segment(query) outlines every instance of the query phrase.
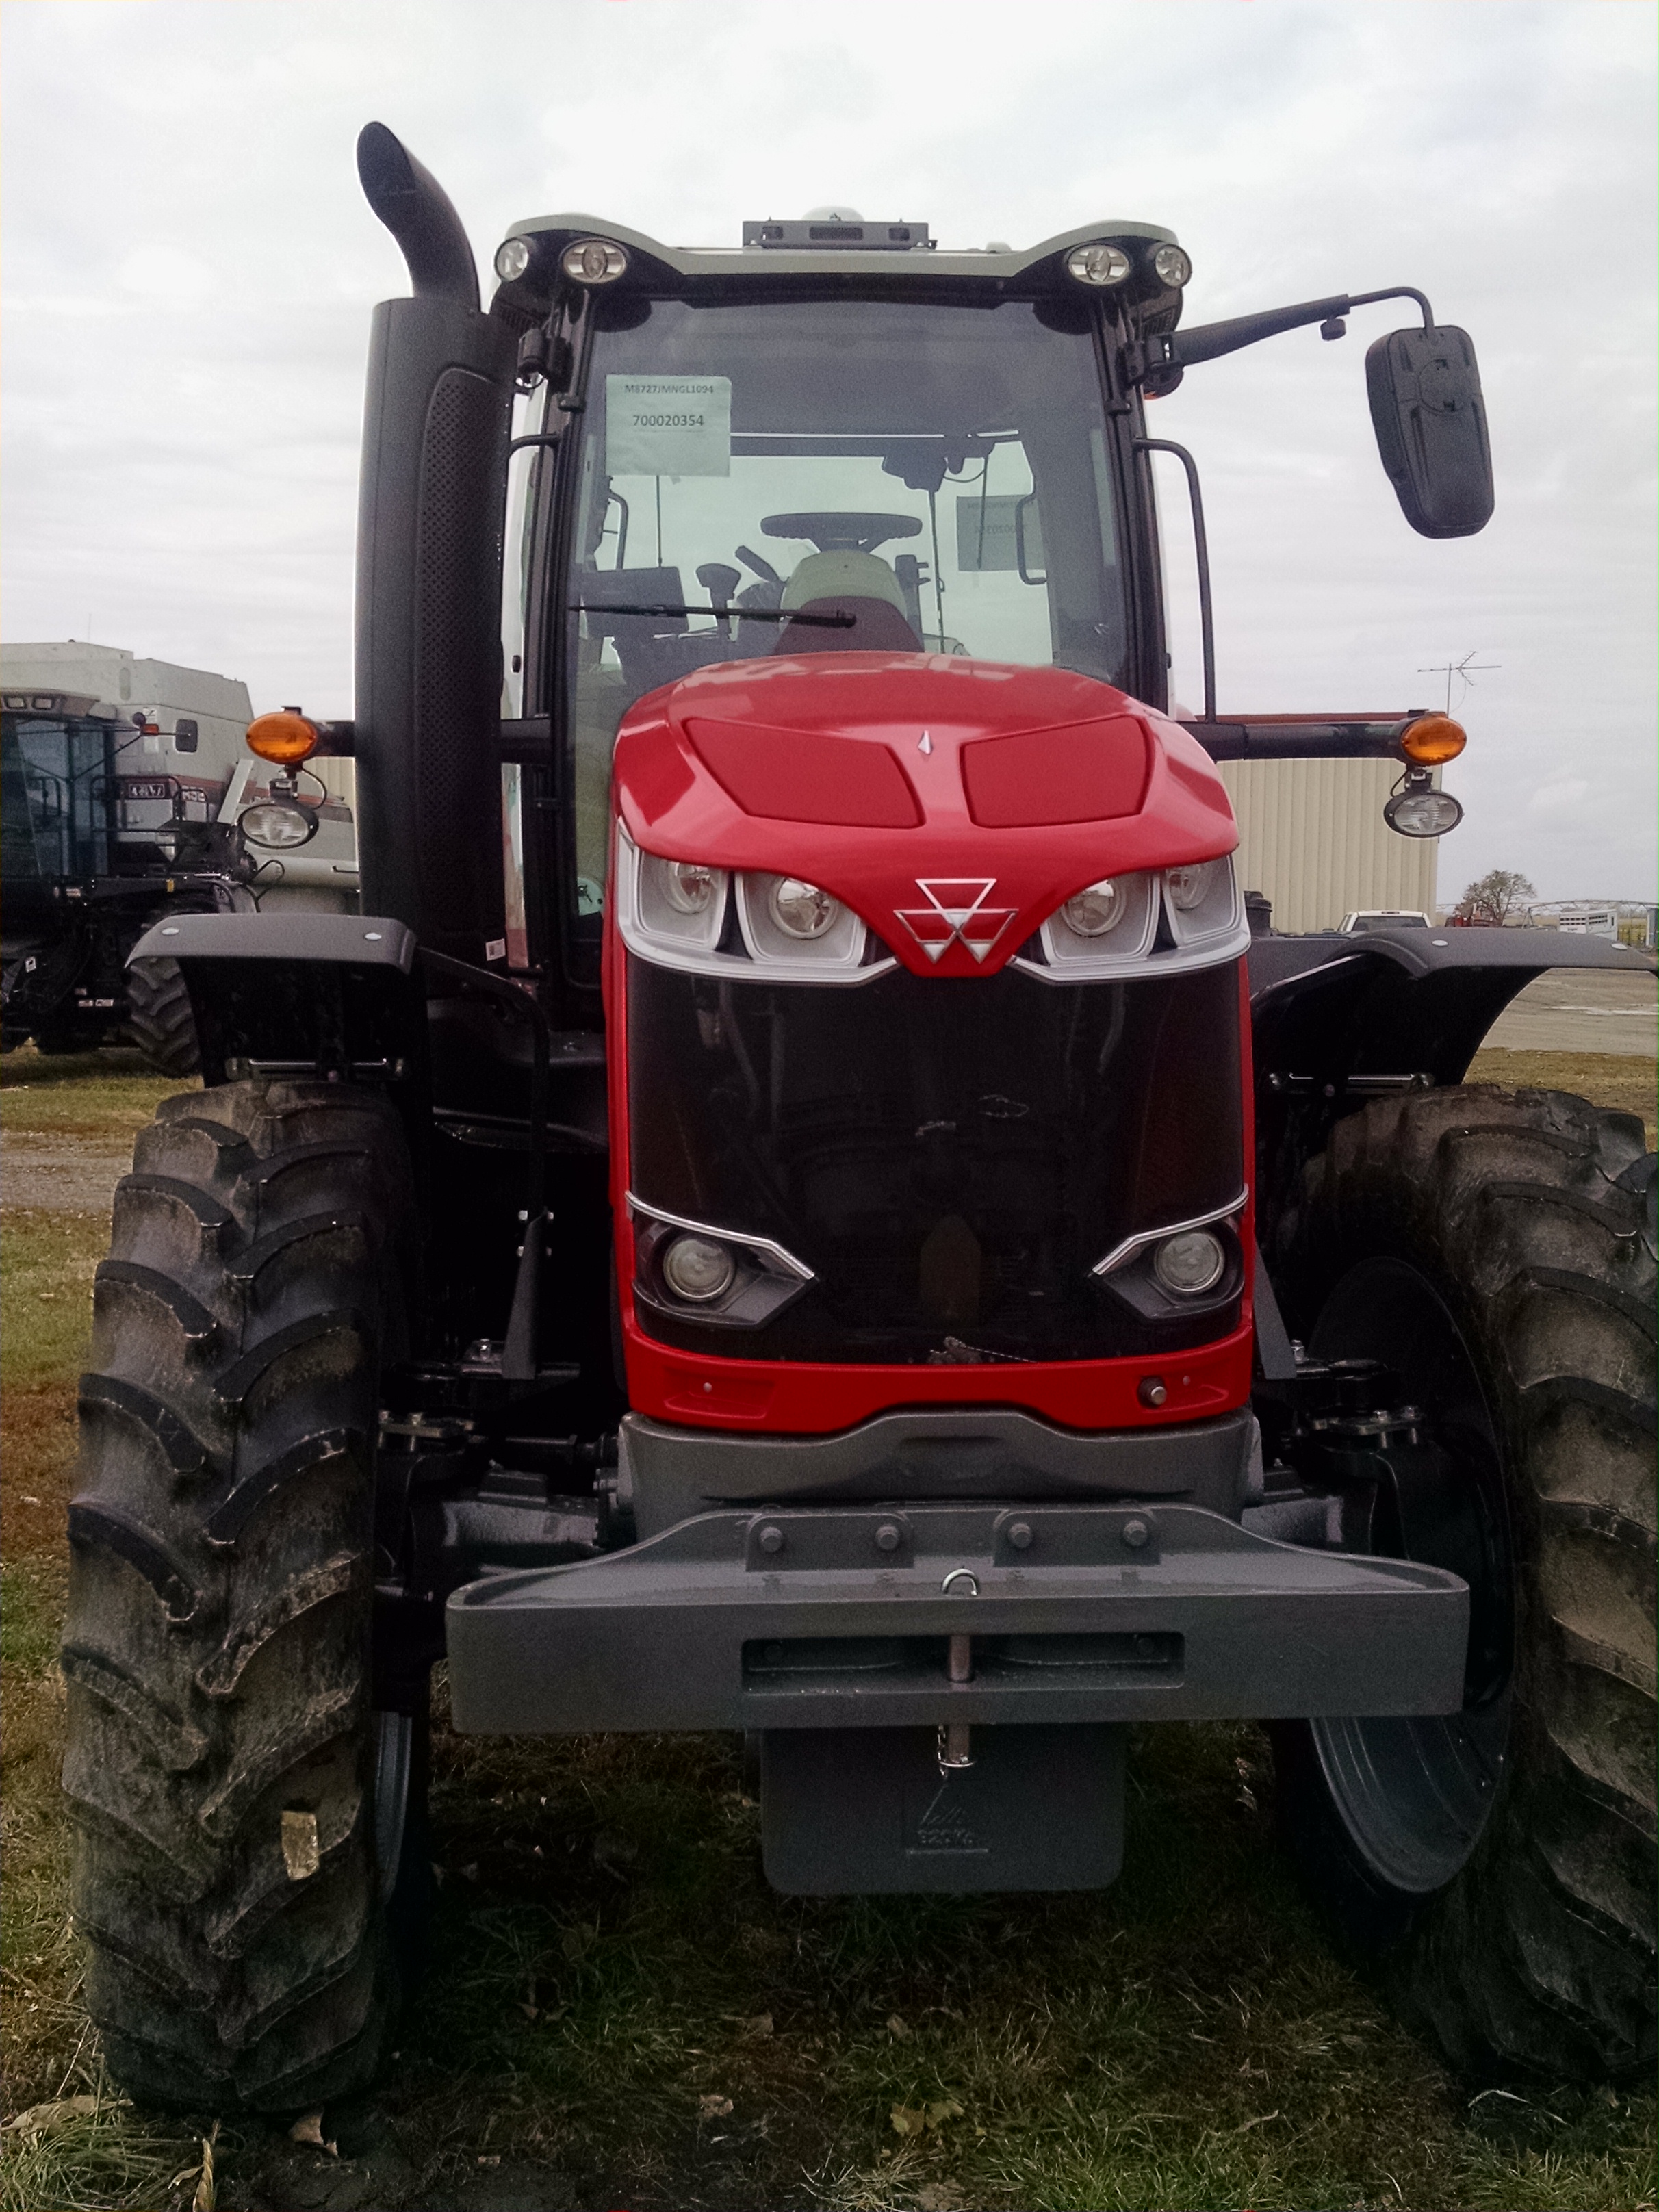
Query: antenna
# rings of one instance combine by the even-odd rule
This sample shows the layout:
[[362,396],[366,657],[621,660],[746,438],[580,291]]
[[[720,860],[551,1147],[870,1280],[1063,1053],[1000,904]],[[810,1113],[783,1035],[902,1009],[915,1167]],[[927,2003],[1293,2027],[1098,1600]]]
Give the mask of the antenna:
[[1474,673],[1489,672],[1501,667],[1503,664],[1480,664],[1474,661],[1474,648],[1460,660],[1419,668],[1417,672],[1444,674],[1447,678],[1445,713],[1449,715],[1451,705],[1451,684],[1454,678],[1459,679],[1463,688],[1459,696],[1460,704],[1465,691],[1473,687]]

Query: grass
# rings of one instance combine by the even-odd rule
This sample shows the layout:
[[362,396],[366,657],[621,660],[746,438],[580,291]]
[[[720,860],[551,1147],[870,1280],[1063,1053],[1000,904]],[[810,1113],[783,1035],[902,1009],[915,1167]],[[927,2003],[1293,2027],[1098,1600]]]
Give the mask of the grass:
[[1561,1090],[1638,1116],[1644,1124],[1648,1150],[1659,1149],[1659,1106],[1655,1100],[1659,1066],[1653,1058],[1632,1054],[1576,1054],[1492,1048],[1478,1053],[1467,1075],[1470,1082],[1493,1083],[1510,1089],[1523,1087]]
[[106,1145],[133,1135],[149,1121],[161,1100],[194,1085],[194,1079],[163,1076],[150,1069],[136,1050],[112,1048],[76,1054],[41,1055],[31,1043],[6,1055],[0,1086],[4,1095],[3,1124],[8,1133],[70,1133],[90,1136]]
[[[765,1887],[738,1743],[725,1737],[491,1740],[453,1734],[441,1680],[434,1693],[434,1849],[441,1873],[429,1979],[403,2023],[398,2057],[374,2097],[323,2116],[337,2160],[261,2123],[227,2124],[216,2143],[220,2207],[520,2207],[919,2208],[1392,2206],[1621,2212],[1654,2204],[1652,2112],[1646,2096],[1516,2083],[1477,2092],[1451,2078],[1328,1948],[1271,1843],[1272,1765],[1261,1735],[1243,1725],[1138,1730],[1132,1741],[1126,1869],[1109,1893],[1042,1898],[785,1899]],[[90,1274],[106,1237],[99,1218],[24,1210],[4,1222],[6,1448],[3,1466],[4,1884],[0,1933],[7,2114],[58,2106],[43,2126],[0,2135],[0,2212],[189,2204],[216,2114],[165,2120],[137,2113],[108,2089],[80,2005],[57,1789],[64,1698],[56,1668],[74,1377],[82,1362]],[[14,1079],[21,1054],[6,1061],[0,1115],[111,1143],[175,1086],[108,1066]],[[1612,1055],[1536,1072],[1507,1066],[1557,1055],[1486,1054],[1481,1076],[1557,1083],[1626,1108],[1646,1069]]]

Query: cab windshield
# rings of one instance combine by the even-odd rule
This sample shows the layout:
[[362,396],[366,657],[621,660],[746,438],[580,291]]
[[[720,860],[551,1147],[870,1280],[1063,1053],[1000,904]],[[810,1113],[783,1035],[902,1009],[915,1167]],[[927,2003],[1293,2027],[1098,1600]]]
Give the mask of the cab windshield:
[[1005,301],[988,306],[838,299],[713,304],[599,301],[579,451],[568,653],[579,908],[592,914],[602,905],[611,752],[622,714],[641,693],[715,660],[848,649],[941,653],[1019,664],[1055,664],[1122,682],[1128,632],[1099,369],[1087,303]]

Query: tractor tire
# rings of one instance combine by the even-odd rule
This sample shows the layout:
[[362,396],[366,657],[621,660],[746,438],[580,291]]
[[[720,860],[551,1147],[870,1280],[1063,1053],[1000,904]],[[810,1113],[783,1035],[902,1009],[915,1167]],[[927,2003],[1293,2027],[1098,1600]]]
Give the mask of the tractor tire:
[[[1503,1624],[1484,1639],[1490,1671],[1449,1720],[1286,1723],[1274,1730],[1281,1830],[1308,1884],[1407,2018],[1466,2074],[1620,2080],[1650,2072],[1655,2060],[1655,1168],[1638,1121],[1559,1093],[1460,1087],[1376,1103],[1338,1125],[1275,1240],[1289,1320],[1316,1358],[1381,1358],[1401,1376],[1405,1396],[1457,1445],[1455,1482],[1489,1498],[1498,1587],[1472,1590],[1472,1619]],[[1483,1638],[1471,1634],[1471,1681],[1479,1674]]]
[[360,2087],[375,2073],[400,2000],[397,1932],[423,1894],[423,1714],[372,1711],[373,1483],[381,1361],[404,1350],[399,1244],[407,1228],[409,1169],[398,1116],[376,1096],[322,1084],[243,1082],[168,1099],[137,1141],[134,1173],[117,1186],[111,1255],[96,1275],[92,1371],[82,1378],[80,1488],[70,1508],[71,1576],[63,1664],[70,1698],[64,1781],[76,1833],[72,1908],[90,1953],[85,1993],[112,2073],[139,2102],[168,2108],[295,2112]]
[[149,1063],[162,1073],[179,1079],[200,1073],[199,1048],[193,1012],[181,969],[174,960],[157,958],[140,961],[126,971],[128,1030]]

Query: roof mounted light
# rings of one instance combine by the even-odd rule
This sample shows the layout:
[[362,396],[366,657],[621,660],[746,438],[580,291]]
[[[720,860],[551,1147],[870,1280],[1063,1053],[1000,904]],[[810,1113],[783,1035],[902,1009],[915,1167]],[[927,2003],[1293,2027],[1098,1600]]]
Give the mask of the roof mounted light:
[[521,236],[511,236],[502,241],[496,250],[494,258],[494,266],[496,276],[502,282],[514,282],[523,277],[529,268],[533,256],[533,249],[530,241]]
[[1152,257],[1152,267],[1160,282],[1170,289],[1180,289],[1190,280],[1192,266],[1189,258],[1182,248],[1172,242],[1158,246]]
[[617,242],[595,238],[575,240],[563,250],[559,263],[565,277],[586,287],[597,287],[613,283],[623,276],[629,264],[626,250]]
[[1066,272],[1078,283],[1094,288],[1110,288],[1121,284],[1130,276],[1132,265],[1128,257],[1120,247],[1102,241],[1074,246],[1066,257]]

